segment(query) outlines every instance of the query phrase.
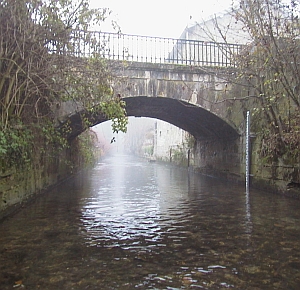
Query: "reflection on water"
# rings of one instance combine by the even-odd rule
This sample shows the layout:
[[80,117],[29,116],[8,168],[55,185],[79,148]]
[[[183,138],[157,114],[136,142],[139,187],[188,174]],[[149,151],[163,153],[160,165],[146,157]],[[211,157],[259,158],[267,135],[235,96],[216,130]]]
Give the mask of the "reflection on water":
[[230,183],[223,183],[215,179],[197,175],[184,169],[156,163],[149,163],[142,159],[131,159],[127,156],[120,156],[103,159],[94,169],[67,182],[48,194],[39,198],[15,216],[0,223],[0,289],[24,288],[29,289],[292,289],[299,289],[300,285],[300,221],[299,202],[263,192],[250,191],[250,195],[245,194],[244,188]]
[[[87,238],[91,244],[97,244],[101,245],[103,241],[110,243],[123,241],[127,247],[131,244],[132,240],[136,239],[140,241],[144,238],[148,241],[152,241],[156,242],[160,239],[162,227],[170,227],[174,223],[183,222],[189,214],[188,211],[188,195],[185,194],[188,190],[185,177],[179,188],[177,183],[181,180],[172,181],[171,172],[163,167],[152,166],[142,160],[138,162],[130,162],[126,156],[119,155],[117,159],[112,158],[106,161],[109,165],[101,163],[95,168],[94,174],[92,180],[92,187],[94,190],[90,197],[84,200],[82,216],[82,220],[87,232]],[[136,242],[134,246],[135,249],[140,242]],[[180,189],[186,188],[185,193]],[[181,206],[180,212],[176,209]]]

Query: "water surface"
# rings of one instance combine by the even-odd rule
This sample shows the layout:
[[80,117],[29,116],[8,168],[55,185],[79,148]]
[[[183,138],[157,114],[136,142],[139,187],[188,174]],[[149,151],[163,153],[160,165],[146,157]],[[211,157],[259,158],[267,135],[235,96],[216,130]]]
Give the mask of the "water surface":
[[300,289],[300,220],[299,201],[264,192],[250,190],[250,197],[245,194],[244,188],[232,183],[226,183],[190,172],[186,169],[157,163],[149,163],[144,160],[121,155],[101,160],[93,169],[65,182],[50,192],[40,197],[14,216],[3,221],[0,225],[0,289],[139,289]]

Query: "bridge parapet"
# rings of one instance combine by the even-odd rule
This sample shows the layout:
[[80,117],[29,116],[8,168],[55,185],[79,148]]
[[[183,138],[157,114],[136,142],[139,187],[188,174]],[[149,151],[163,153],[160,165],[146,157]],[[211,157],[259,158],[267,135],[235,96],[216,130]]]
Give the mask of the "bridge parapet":
[[[229,67],[235,66],[234,56],[240,53],[242,45],[236,44],[220,43],[194,40],[167,38],[144,36],[123,34],[119,33],[110,33],[94,31],[86,31],[74,30],[71,34],[71,43],[74,49],[76,57],[88,57],[96,54],[107,59],[112,60],[132,61],[146,63],[159,63],[200,66]],[[53,45],[52,50],[61,53],[67,52],[67,48],[60,48],[56,45]]]

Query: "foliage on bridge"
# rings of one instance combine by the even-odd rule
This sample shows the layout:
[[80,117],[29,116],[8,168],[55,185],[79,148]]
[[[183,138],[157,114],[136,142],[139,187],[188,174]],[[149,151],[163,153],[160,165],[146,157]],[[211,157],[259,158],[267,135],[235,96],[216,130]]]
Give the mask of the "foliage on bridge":
[[[73,29],[87,30],[91,23],[101,23],[109,13],[108,9],[89,10],[87,1],[51,0],[47,1],[31,0],[2,0],[0,4],[0,127],[0,161],[7,165],[18,163],[23,163],[29,159],[30,152],[34,152],[34,146],[42,146],[32,142],[32,136],[39,136],[41,143],[66,145],[64,139],[57,134],[53,126],[55,119],[55,109],[63,102],[67,100],[79,103],[81,107],[90,108],[96,103],[111,101],[112,92],[110,86],[111,75],[105,61],[98,55],[82,58],[74,57],[74,47],[70,40]],[[82,41],[88,44],[94,40],[85,37]],[[109,106],[103,106],[103,110],[109,108]],[[107,112],[112,116],[113,112]]]

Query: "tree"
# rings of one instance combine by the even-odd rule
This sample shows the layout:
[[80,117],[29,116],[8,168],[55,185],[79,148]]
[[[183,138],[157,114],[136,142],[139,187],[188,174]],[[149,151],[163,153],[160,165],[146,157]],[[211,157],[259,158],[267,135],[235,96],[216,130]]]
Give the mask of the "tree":
[[214,40],[215,31],[217,31],[223,42],[228,44],[225,48],[227,56],[230,49],[228,41],[230,33],[234,35],[243,33],[247,41],[240,54],[230,54],[236,65],[236,79],[230,82],[243,86],[247,86],[249,95],[245,97],[251,99],[255,108],[252,112],[262,137],[262,155],[275,160],[288,152],[294,156],[300,156],[300,79],[300,43],[299,0],[288,1],[280,0],[240,0],[238,7],[232,7],[231,16],[234,21],[225,25],[226,29],[224,29],[224,23],[220,23],[216,16],[213,20],[214,31],[207,31],[205,25],[203,29],[207,36]]
[[288,152],[294,152],[293,155],[298,155],[300,147],[300,139],[299,135],[300,123],[300,45],[299,38],[300,34],[298,2],[293,0],[288,5],[285,1],[277,0],[249,0],[240,2],[240,8],[236,12],[236,19],[242,23],[252,40],[244,51],[244,53],[237,58],[238,62],[239,75],[242,79],[246,79],[248,83],[253,89],[257,101],[257,105],[255,113],[260,117],[264,116],[266,121],[263,125],[267,125],[265,132],[263,150],[266,156],[277,158]]
[[[43,128],[43,133],[47,132],[46,127],[54,127],[53,107],[64,101],[73,100],[82,107],[90,109],[96,104],[108,103],[115,103],[117,117],[113,112],[109,112],[110,119],[116,117],[116,130],[123,130],[126,118],[123,103],[118,100],[114,102],[113,93],[110,87],[111,76],[109,67],[101,55],[101,50],[105,48],[88,29],[92,25],[96,24],[100,25],[110,13],[110,9],[89,9],[88,0],[0,0],[0,125],[1,129],[0,142],[0,157],[8,155],[13,156],[16,151],[11,144],[13,131],[16,144],[24,134],[24,127],[32,131]],[[82,44],[86,44],[94,50],[92,55],[81,55]],[[107,113],[105,109],[112,106],[102,105],[103,113]],[[49,134],[53,134],[54,130],[49,128]],[[20,151],[18,155],[22,155]]]

